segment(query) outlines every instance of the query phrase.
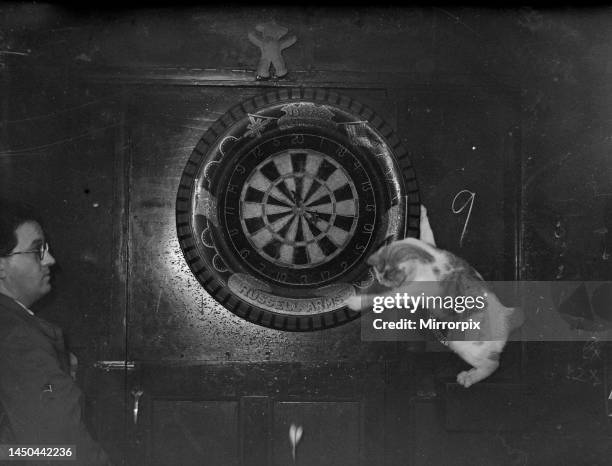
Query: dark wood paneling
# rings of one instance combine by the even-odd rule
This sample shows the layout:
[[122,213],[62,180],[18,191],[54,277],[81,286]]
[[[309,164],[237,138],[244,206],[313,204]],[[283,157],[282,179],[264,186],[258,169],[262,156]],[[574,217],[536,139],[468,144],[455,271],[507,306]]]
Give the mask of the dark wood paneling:
[[[406,464],[410,464],[409,459],[413,453],[413,446],[410,441],[413,437],[413,425],[411,425],[411,395],[415,392],[403,390],[395,384],[388,387],[385,391],[385,401],[383,406],[384,412],[384,426],[385,432],[383,444],[384,452],[384,462],[385,466],[406,466]],[[409,377],[414,380],[415,376],[413,372]],[[377,462],[375,457],[373,463]]]
[[525,463],[529,457],[528,453],[523,450],[513,448],[516,439],[505,436],[497,432],[480,432],[476,434],[456,433],[450,434],[443,428],[444,411],[440,402],[435,400],[415,400],[412,404],[413,447],[411,464],[415,466],[423,466],[449,464],[460,466],[483,466],[493,464],[501,466],[508,466]]
[[122,370],[104,371],[93,368],[83,368],[79,383],[86,395],[85,400],[85,415],[89,429],[104,447],[116,465],[131,464],[125,462],[128,453],[134,450],[134,432],[130,430],[133,426],[131,415],[133,406],[131,398],[126,391],[126,372]]
[[166,466],[170,464],[178,464],[185,466],[206,464],[212,466],[234,466],[240,464],[240,454],[238,430],[238,403],[231,401],[192,401],[154,400],[152,408],[152,428],[147,465]]
[[120,256],[121,240],[122,173],[120,169],[123,153],[121,92],[118,88],[84,82],[52,69],[43,78],[27,68],[15,67],[10,69],[10,92],[7,98],[7,120],[3,125],[4,137],[0,159],[0,196],[17,199],[32,204],[41,216],[56,264],[52,269],[52,292],[34,306],[42,317],[62,326],[70,350],[79,358],[77,381],[87,395],[85,409],[88,427],[109,452],[115,462],[121,465],[125,444],[125,379],[123,373],[105,373],[92,369],[96,360],[123,359],[125,354],[124,285]]
[[[489,88],[476,86],[459,89],[441,86],[432,93],[406,87],[401,91],[396,91],[399,104],[398,131],[410,151],[418,178],[423,203],[426,207],[438,247],[447,249],[469,261],[488,280],[514,279],[515,254],[514,245],[516,219],[513,214],[520,209],[520,198],[505,186],[514,186],[520,167],[514,163],[516,156],[512,138],[507,134],[520,119],[512,100]],[[470,213],[469,193],[465,193],[454,199],[464,189],[474,194],[474,201]]]
[[291,425],[300,426],[303,430],[303,435],[296,448],[295,465],[327,465],[350,464],[354,465],[363,464],[362,460],[363,454],[362,427],[363,423],[362,408],[360,402],[278,402],[274,404],[273,451],[272,465],[277,466],[289,464],[293,461],[289,432]]
[[246,396],[240,398],[241,428],[240,437],[242,441],[242,465],[247,466],[267,466],[270,462],[270,429],[272,425],[271,414],[271,398],[266,396]]
[[[532,406],[525,413],[519,395],[519,406],[489,410],[481,403],[474,403],[474,413],[453,421],[455,430],[448,430],[445,425],[448,421],[449,411],[442,399],[413,399],[411,403],[411,420],[412,438],[409,464],[416,466],[443,465],[449,464],[461,466],[484,466],[492,464],[503,466],[513,466],[519,464],[556,465],[584,465],[603,466],[609,463],[610,446],[606,437],[609,427],[605,426],[605,420],[587,405],[602,405],[595,395],[588,399],[584,395],[597,390],[597,388],[578,384],[569,385],[551,384],[541,381],[540,386],[548,390],[540,390],[535,398],[531,399]],[[514,412],[510,415],[515,418],[526,415],[533,421],[530,425],[515,431],[506,431],[503,426],[508,421],[502,412],[510,409]],[[495,398],[506,398],[506,402],[510,401],[508,392],[502,390],[492,396],[491,392],[485,396],[491,401]],[[474,429],[473,421],[482,426],[483,421],[490,424],[488,430]],[[491,415],[479,418],[486,409]],[[462,407],[453,406],[456,414]],[[489,390],[496,391],[496,387],[488,387]],[[454,405],[460,401],[455,398]],[[458,390],[466,390],[458,386]]]
[[356,465],[374,464],[384,457],[385,420],[383,411],[385,366],[381,364],[331,363],[210,363],[173,365],[167,364],[143,365],[138,368],[138,386],[143,389],[136,436],[139,440],[135,445],[131,464],[189,464],[200,460],[209,442],[214,442],[217,456],[206,457],[205,464],[234,464],[258,466],[287,463],[291,458],[288,437],[290,423],[302,425],[305,430],[303,441],[298,447],[304,452],[296,464],[342,464],[345,459]]
[[191,362],[176,364],[163,362],[139,365],[135,372],[139,375],[137,383],[145,390],[145,399],[149,397],[170,397],[190,399],[236,399],[247,396],[274,396],[278,398],[294,398],[316,400],[322,397],[333,399],[360,398],[363,394],[380,392],[386,377],[385,363],[381,362],[296,362],[292,363],[276,362],[245,362]]
[[[35,206],[42,218],[55,260],[53,290],[38,306],[43,316],[61,325],[74,352],[87,364],[109,356],[112,336],[124,334],[121,313],[113,313],[113,294],[116,290],[116,257],[109,253],[115,250],[117,222],[115,193],[117,185],[115,169],[116,158],[122,155],[117,149],[120,124],[120,100],[116,90],[68,79],[62,82],[51,79],[42,83],[22,70],[16,70],[11,83],[11,119],[6,126],[7,135],[6,150],[0,156],[0,171],[4,180],[0,185],[0,194],[4,197],[16,197]],[[119,352],[125,343],[119,340]],[[54,107],[48,102],[59,102]]]
[[533,422],[533,418],[530,389],[527,385],[519,384],[493,384],[485,382],[474,386],[474,390],[469,391],[459,384],[454,383],[446,385],[446,429],[450,431],[468,432],[481,431],[494,431],[499,432],[512,430],[517,431],[525,430]]

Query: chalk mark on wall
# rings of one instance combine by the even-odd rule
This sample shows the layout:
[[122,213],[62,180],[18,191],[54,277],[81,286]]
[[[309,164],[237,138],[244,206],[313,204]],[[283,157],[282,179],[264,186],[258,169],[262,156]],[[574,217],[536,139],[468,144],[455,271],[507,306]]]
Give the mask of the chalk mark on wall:
[[[460,214],[469,206],[465,221],[462,232],[460,237],[459,246],[462,247],[468,224],[470,219],[473,206],[475,199],[476,193],[465,189],[457,193],[453,199],[451,208],[454,214]],[[465,194],[468,195],[465,202],[461,207],[457,208],[456,204],[461,196]]]

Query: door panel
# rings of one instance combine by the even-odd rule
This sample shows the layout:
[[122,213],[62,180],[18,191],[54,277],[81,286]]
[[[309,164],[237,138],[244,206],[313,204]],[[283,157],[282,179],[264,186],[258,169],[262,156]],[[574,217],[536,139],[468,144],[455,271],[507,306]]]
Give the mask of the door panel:
[[148,452],[149,464],[162,466],[177,464],[185,466],[206,464],[212,466],[231,466],[240,464],[240,454],[238,430],[238,403],[234,401],[182,401],[157,399],[153,401],[151,417],[152,429]]
[[293,461],[291,444],[289,435],[291,424],[302,428],[303,433],[296,447],[295,465],[316,465],[361,464],[361,434],[363,422],[361,402],[346,402],[280,402],[274,403],[273,430],[273,465],[278,466],[289,464]]
[[346,460],[355,465],[371,464],[383,456],[384,434],[384,411],[380,409],[384,402],[384,364],[346,363],[291,363],[253,363],[143,364],[136,370],[140,377],[133,381],[145,392],[140,399],[132,464],[194,464],[262,466],[292,462],[289,429],[292,423],[303,426],[304,436],[299,445],[298,465],[341,464]]

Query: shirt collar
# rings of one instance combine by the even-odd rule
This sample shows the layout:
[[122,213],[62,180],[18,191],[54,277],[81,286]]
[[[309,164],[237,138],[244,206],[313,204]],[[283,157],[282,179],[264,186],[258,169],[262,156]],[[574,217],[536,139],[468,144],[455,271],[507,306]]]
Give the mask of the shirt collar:
[[16,299],[12,297],[2,293],[0,293],[0,306],[4,305],[5,306],[9,306],[15,310],[15,312],[19,312],[17,306],[22,309],[26,311],[30,316],[35,316],[34,312],[32,311],[22,303]]
[[30,315],[33,316],[35,315],[32,311],[19,301],[13,298],[14,301],[21,307]]

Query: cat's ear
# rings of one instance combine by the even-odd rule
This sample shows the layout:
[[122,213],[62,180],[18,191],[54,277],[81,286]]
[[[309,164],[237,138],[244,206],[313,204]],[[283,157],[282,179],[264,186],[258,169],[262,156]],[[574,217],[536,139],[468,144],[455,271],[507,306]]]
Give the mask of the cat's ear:
[[369,256],[366,262],[369,265],[376,268],[380,265],[382,265],[383,259],[382,260],[383,254],[383,249],[386,247],[383,247],[373,254]]

